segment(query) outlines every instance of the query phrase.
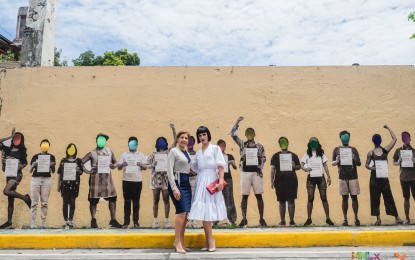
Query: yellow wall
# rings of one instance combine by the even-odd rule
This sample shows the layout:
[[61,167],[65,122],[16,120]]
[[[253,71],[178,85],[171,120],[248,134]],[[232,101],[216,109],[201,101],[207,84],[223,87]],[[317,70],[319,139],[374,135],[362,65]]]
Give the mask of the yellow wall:
[[[275,225],[280,221],[275,193],[270,187],[269,163],[272,155],[279,150],[277,141],[280,136],[287,136],[290,141],[290,149],[301,157],[311,136],[317,136],[330,158],[334,147],[340,144],[338,132],[347,128],[351,133],[351,145],[356,146],[364,164],[368,150],[372,149],[371,136],[379,132],[383,137],[385,146],[390,140],[388,132],[382,128],[385,123],[389,124],[399,137],[395,148],[402,144],[399,135],[405,129],[415,135],[415,68],[408,66],[363,66],[357,67],[105,67],[29,68],[11,69],[1,73],[1,96],[3,100],[0,121],[0,136],[8,135],[12,126],[25,134],[29,158],[39,151],[39,142],[46,137],[52,142],[50,152],[60,159],[64,156],[67,143],[75,142],[79,150],[78,155],[82,156],[94,148],[96,133],[103,132],[110,136],[108,146],[113,149],[117,157],[127,149],[127,138],[135,134],[139,140],[139,149],[147,155],[152,151],[156,137],[163,135],[172,143],[171,133],[168,124],[174,121],[178,130],[185,129],[194,133],[199,124],[210,127],[214,142],[221,137],[227,141],[229,152],[239,159],[238,151],[228,132],[240,114],[247,118],[241,123],[242,130],[249,126],[256,128],[257,140],[264,145],[267,157],[264,180],[265,186],[265,218],[269,225]],[[362,224],[374,223],[374,218],[370,216],[369,191],[369,171],[362,166],[358,170],[361,189],[359,214]],[[341,198],[338,194],[338,182],[336,168],[329,166],[333,182],[327,191],[332,220],[337,224],[342,224]],[[90,226],[89,205],[87,200],[88,176],[84,175],[81,180],[81,189],[74,221],[76,226]],[[140,216],[140,226],[150,226],[152,222],[152,194],[149,188],[149,171],[145,171],[143,179]],[[60,227],[63,223],[61,209],[62,201],[60,195],[56,190],[57,176],[54,174],[49,204],[48,227]],[[305,187],[306,173],[299,171],[299,192],[296,204],[296,223],[301,224],[305,221],[307,197]],[[404,217],[403,202],[398,169],[390,163],[390,181],[400,216]],[[31,224],[29,211],[22,201],[17,201],[13,225],[20,227]],[[123,220],[122,173],[116,170],[113,174],[119,196],[117,214],[119,222]],[[248,206],[249,225],[257,225],[259,219],[255,198],[251,195]],[[320,199],[317,192],[312,220],[317,224],[323,224],[325,219]],[[103,227],[108,226],[109,214],[106,201],[98,205],[98,224]],[[234,171],[235,185],[234,192],[240,222],[240,205],[239,171]],[[24,178],[17,191],[30,194],[30,178],[27,167],[24,171]],[[7,201],[5,196],[0,196],[0,222],[6,221]],[[393,217],[386,217],[382,202],[381,213],[384,223],[393,223]],[[161,201],[158,219],[162,222],[164,213]],[[411,216],[414,220],[415,206],[412,200]],[[174,219],[174,208],[171,204],[170,220]],[[350,204],[349,222],[353,223],[352,212]],[[5,186],[5,178],[0,178],[0,186]]]

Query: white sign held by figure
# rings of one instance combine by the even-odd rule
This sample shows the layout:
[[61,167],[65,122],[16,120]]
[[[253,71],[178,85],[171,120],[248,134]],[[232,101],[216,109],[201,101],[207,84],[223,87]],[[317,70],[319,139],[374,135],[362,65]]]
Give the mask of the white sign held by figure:
[[375,162],[376,174],[376,178],[388,178],[388,165],[386,160],[376,160]]
[[75,163],[64,163],[64,167],[63,178],[64,181],[75,181],[76,179],[76,170],[77,164]]
[[280,171],[291,171],[293,170],[292,159],[292,154],[282,154],[282,152],[279,156],[280,164]]
[[17,159],[6,159],[5,162],[6,163],[5,168],[5,177],[17,177],[18,167],[19,160]]
[[310,177],[322,177],[323,175],[323,171],[322,162],[320,157],[316,158],[317,157],[310,157],[308,161],[308,167],[312,169],[310,173]]
[[246,165],[249,166],[258,166],[258,148],[245,148],[246,150]]
[[41,172],[43,173],[47,172],[50,172],[50,163],[51,163],[50,159],[50,155],[38,155],[37,166],[37,172]]
[[352,162],[352,149],[350,148],[340,148],[340,162],[342,166],[349,165],[353,165]]
[[161,153],[156,153],[155,155],[155,159],[157,163],[155,168],[156,172],[163,172],[167,171],[167,154]]
[[137,166],[138,160],[139,160],[138,155],[129,155],[126,157],[126,161],[128,165],[125,169],[125,173],[126,175],[131,177],[136,176],[139,174],[139,167]]
[[401,150],[400,153],[402,159],[401,163],[401,167],[414,167],[414,162],[412,161],[413,157],[413,153],[412,150]]
[[98,156],[98,173],[101,174],[108,174],[110,173],[110,169],[111,157],[109,156]]

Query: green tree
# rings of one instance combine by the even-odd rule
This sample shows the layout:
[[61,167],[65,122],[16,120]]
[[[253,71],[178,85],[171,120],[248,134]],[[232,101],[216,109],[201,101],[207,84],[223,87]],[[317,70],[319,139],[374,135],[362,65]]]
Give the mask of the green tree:
[[80,54],[80,56],[76,59],[72,60],[72,61],[74,64],[74,66],[95,66],[99,65],[101,57],[95,57],[95,54],[91,51],[90,50]]
[[12,49],[11,51],[10,49],[5,52],[6,53],[0,52],[0,62],[7,62],[14,61],[18,61],[18,59],[16,59],[15,55],[16,54],[12,52]]
[[[415,12],[411,12],[408,16],[408,20],[411,21],[415,22]],[[409,38],[411,39],[415,39],[415,33]]]
[[96,56],[91,50],[81,53],[77,59],[72,60],[75,66],[139,66],[140,60],[137,53],[129,53],[127,49],[121,49],[115,52],[111,51],[106,51],[103,56]]
[[60,49],[58,50],[55,46],[54,53],[54,66],[68,66],[68,63],[66,59],[65,59],[61,61],[62,49]]

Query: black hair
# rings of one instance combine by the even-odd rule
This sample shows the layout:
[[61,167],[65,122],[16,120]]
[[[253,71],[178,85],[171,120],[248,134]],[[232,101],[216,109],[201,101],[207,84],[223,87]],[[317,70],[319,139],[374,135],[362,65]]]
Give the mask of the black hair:
[[40,142],[40,146],[43,142],[47,142],[49,145],[50,147],[50,143],[48,139],[44,139]]
[[[324,150],[323,150],[321,145],[317,138],[313,137],[318,141],[318,147],[316,149],[316,155],[322,157],[324,153]],[[312,157],[312,149],[310,143],[311,142],[308,142],[307,147],[308,147],[307,149],[307,153],[309,157]]]
[[66,149],[66,157],[67,157],[71,156],[68,154],[68,149],[73,145],[75,148],[75,154],[73,155],[76,159],[77,155],[77,148],[75,144],[74,143],[70,143],[70,145],[69,143]]
[[160,137],[159,137],[156,139],[155,146],[157,152],[160,152],[160,150],[157,145],[158,140],[163,139],[166,143],[166,149],[168,149],[168,143],[166,138],[162,136]]
[[350,138],[350,136],[351,136],[349,132],[346,130],[344,130],[339,133],[339,137],[340,137],[345,134],[348,134]]
[[223,140],[221,139],[217,141],[217,145],[220,146],[218,145],[225,144],[226,146],[226,142]]
[[11,148],[15,147],[19,149],[19,152],[22,157],[26,158],[27,156],[27,147],[26,149],[25,144],[24,140],[25,140],[23,133],[19,132],[15,132],[15,135],[18,134],[21,136],[21,141],[19,145],[17,146],[16,147],[13,143],[13,139],[11,143]]
[[405,131],[404,130],[401,134],[401,135],[405,134],[409,135],[409,138],[411,136],[409,132]]
[[200,126],[197,130],[196,134],[198,143],[200,143],[199,134],[206,133],[207,133],[208,137],[208,140],[210,143],[211,139],[211,134],[209,130],[206,126]]
[[128,139],[128,143],[133,140],[137,141],[138,143],[138,141],[137,137],[133,136],[132,136]]
[[194,144],[196,141],[196,140],[194,136],[190,136],[189,139],[189,140],[193,140]]

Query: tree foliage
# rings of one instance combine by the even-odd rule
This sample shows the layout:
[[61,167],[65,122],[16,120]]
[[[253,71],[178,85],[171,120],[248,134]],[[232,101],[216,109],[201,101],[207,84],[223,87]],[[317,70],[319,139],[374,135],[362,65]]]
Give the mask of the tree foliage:
[[10,48],[9,50],[7,50],[4,54],[1,50],[0,53],[0,62],[7,62],[14,61],[18,61],[18,57],[16,60],[16,57],[15,52],[14,54]]
[[140,60],[137,53],[129,53],[127,49],[121,49],[115,52],[111,51],[106,51],[103,56],[96,56],[91,50],[81,53],[77,59],[71,60],[75,66],[139,66]]
[[61,62],[62,49],[60,49],[58,50],[55,46],[54,55],[54,66],[68,66],[68,63],[66,59],[63,59]]
[[[408,16],[408,20],[411,21],[415,22],[415,12],[411,12]],[[411,39],[415,39],[415,33],[409,38]]]

